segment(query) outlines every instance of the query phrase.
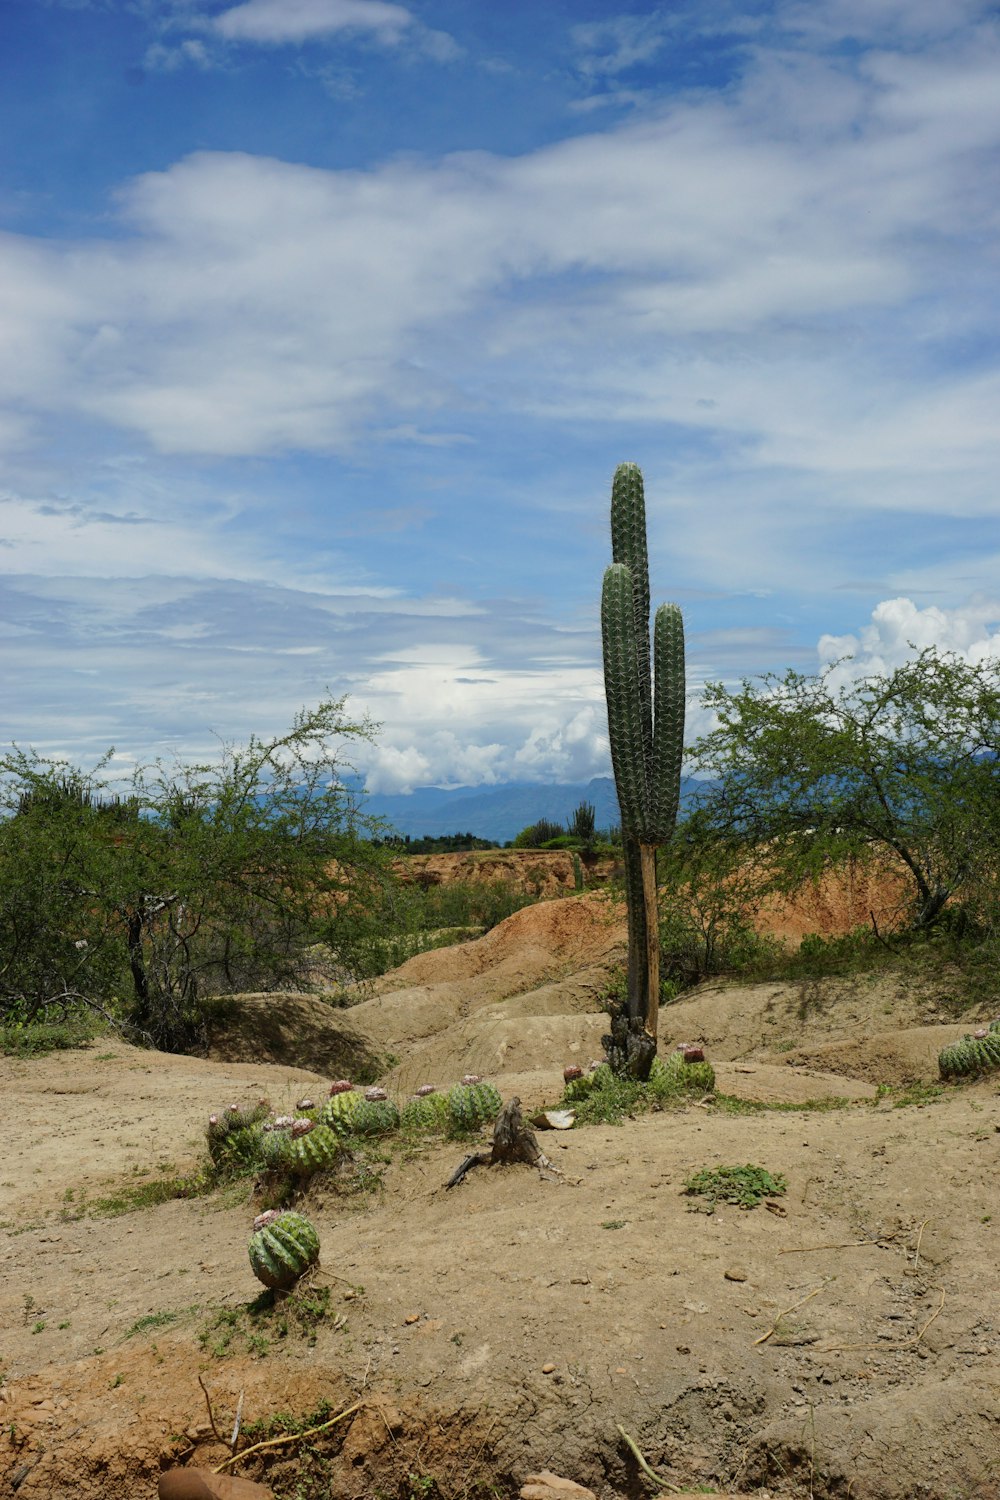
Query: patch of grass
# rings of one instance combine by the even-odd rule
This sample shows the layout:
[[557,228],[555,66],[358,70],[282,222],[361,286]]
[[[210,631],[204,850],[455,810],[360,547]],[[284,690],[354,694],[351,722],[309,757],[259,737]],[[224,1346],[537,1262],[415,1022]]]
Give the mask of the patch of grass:
[[[298,1286],[279,1300],[273,1291],[266,1290],[252,1302],[233,1308],[220,1308],[203,1326],[198,1335],[200,1346],[215,1359],[245,1353],[264,1358],[275,1342],[291,1338],[303,1340],[310,1348],[316,1344],[319,1328],[330,1316],[331,1288],[314,1285],[305,1278]],[[342,1316],[331,1320],[331,1326],[342,1329],[346,1321]]]
[[948,1093],[948,1087],[941,1083],[933,1083],[920,1080],[910,1084],[899,1086],[879,1085],[875,1102],[890,1101],[894,1108],[902,1108],[911,1105],[921,1107],[940,1100]]
[[702,1097],[714,1087],[714,1074],[708,1064],[696,1064],[688,1068],[664,1067],[644,1083],[633,1079],[617,1077],[606,1068],[599,1074],[600,1081],[582,1100],[564,1096],[560,1106],[574,1109],[576,1125],[612,1124],[620,1125],[625,1117],[634,1117],[652,1110],[682,1106],[693,1097]]
[[93,1217],[117,1217],[151,1208],[172,1200],[199,1196],[210,1191],[213,1185],[206,1175],[199,1175],[192,1177],[181,1177],[171,1176],[152,1178],[139,1183],[125,1185],[112,1194],[88,1201],[84,1210]]
[[146,1315],[138,1319],[125,1333],[123,1337],[127,1339],[154,1330],[174,1325],[186,1316],[193,1315],[199,1310],[197,1303],[183,1310],[167,1310]]
[[44,1056],[55,1051],[83,1048],[106,1028],[88,1015],[72,1015],[58,1021],[10,1021],[0,1027],[0,1053],[10,1056],[25,1058]]
[[715,1094],[712,1107],[725,1115],[757,1115],[769,1112],[802,1113],[819,1113],[845,1110],[856,1106],[869,1107],[874,1100],[852,1099],[841,1096],[829,1096],[801,1101],[765,1101],[747,1100],[724,1094]]
[[784,1194],[787,1188],[786,1179],[780,1174],[772,1174],[762,1167],[748,1164],[742,1166],[721,1167],[704,1169],[685,1180],[685,1192],[690,1196],[698,1195],[707,1198],[709,1205],[708,1212],[713,1212],[718,1202],[728,1202],[746,1210],[754,1208],[766,1199]]

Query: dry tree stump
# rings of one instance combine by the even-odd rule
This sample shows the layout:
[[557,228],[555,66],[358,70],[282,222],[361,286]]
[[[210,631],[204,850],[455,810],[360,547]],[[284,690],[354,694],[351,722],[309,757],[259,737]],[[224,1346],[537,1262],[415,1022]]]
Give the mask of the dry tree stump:
[[562,1174],[540,1149],[534,1134],[525,1124],[522,1116],[520,1099],[515,1096],[500,1110],[494,1125],[492,1150],[469,1154],[444,1185],[449,1189],[461,1183],[472,1168],[481,1165],[491,1166],[521,1163],[536,1167],[544,1180],[561,1180]]

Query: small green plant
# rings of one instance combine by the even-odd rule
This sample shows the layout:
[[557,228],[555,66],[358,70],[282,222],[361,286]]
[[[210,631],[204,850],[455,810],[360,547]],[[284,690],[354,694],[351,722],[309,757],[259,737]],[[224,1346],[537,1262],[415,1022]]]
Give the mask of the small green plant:
[[709,1205],[708,1212],[713,1212],[719,1202],[731,1203],[744,1210],[752,1209],[765,1200],[785,1193],[787,1186],[785,1178],[779,1174],[772,1174],[761,1166],[747,1165],[703,1169],[685,1181],[685,1192],[690,1196],[699,1195],[707,1198]]
[[194,1314],[197,1310],[197,1305],[193,1305],[184,1311],[178,1310],[166,1310],[156,1313],[148,1314],[138,1319],[124,1334],[124,1338],[130,1338],[157,1329],[170,1326],[176,1323],[187,1314]]
[[71,1013],[59,1020],[12,1020],[0,1026],[0,1054],[24,1058],[39,1057],[56,1051],[84,1048],[102,1029],[96,1019],[87,1014]]
[[625,1117],[645,1113],[652,1109],[680,1106],[690,1099],[713,1093],[715,1082],[714,1070],[709,1062],[684,1063],[681,1052],[673,1052],[664,1059],[654,1057],[648,1080],[644,1082],[616,1075],[606,1063],[568,1082],[560,1105],[575,1110],[576,1125],[620,1124]]
[[[299,1286],[278,1302],[273,1291],[266,1291],[250,1303],[233,1308],[222,1308],[206,1321],[198,1335],[199,1344],[213,1358],[223,1358],[245,1352],[259,1358],[267,1355],[273,1344],[285,1339],[300,1338],[310,1347],[315,1345],[319,1328],[331,1315],[331,1292],[329,1287]],[[343,1329],[347,1320],[343,1316],[331,1320],[331,1327]]]
[[43,1320],[37,1320],[32,1329],[32,1333],[37,1335],[43,1332],[46,1327],[46,1322]]

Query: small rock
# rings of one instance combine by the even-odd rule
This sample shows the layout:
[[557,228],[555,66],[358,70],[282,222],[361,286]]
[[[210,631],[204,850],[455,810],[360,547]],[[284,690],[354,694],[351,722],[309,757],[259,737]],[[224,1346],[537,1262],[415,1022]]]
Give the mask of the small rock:
[[270,1487],[235,1476],[215,1474],[211,1470],[183,1467],[178,1467],[161,1474],[158,1483],[158,1500],[273,1500],[273,1491]]
[[411,1325],[417,1323],[419,1320],[419,1314],[410,1314],[405,1317],[404,1321],[405,1325]]
[[746,1271],[739,1267],[731,1267],[724,1270],[724,1278],[728,1281],[741,1283],[747,1281],[748,1277]]
[[594,1492],[572,1481],[556,1475],[547,1469],[536,1474],[528,1475],[519,1493],[522,1500],[596,1500]]
[[554,1363],[549,1362],[542,1366],[542,1374],[550,1374],[554,1372],[556,1368]]

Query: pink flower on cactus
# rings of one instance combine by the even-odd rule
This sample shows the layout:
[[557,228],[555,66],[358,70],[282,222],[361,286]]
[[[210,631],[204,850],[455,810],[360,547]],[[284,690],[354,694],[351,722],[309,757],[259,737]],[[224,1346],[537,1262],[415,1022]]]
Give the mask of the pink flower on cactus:
[[483,1082],[482,1075],[469,1073],[464,1075],[461,1081],[464,1086],[469,1086]]
[[989,1035],[989,1027],[980,1027],[973,1032],[973,1036],[977,1039],[982,1039]]
[[690,1044],[681,1049],[682,1057],[685,1064],[691,1064],[705,1061],[703,1047],[694,1044]]
[[310,1110],[315,1107],[314,1103],[315,1102],[308,1098],[304,1098],[297,1102],[296,1107],[299,1110]]
[[583,1076],[583,1068],[577,1065],[569,1065],[563,1069],[563,1074],[564,1082],[568,1083]]
[[385,1089],[377,1086],[373,1086],[365,1089],[365,1099],[369,1102],[380,1102],[388,1099],[388,1094]]
[[211,1114],[209,1117],[209,1126],[215,1126],[218,1124],[219,1118],[217,1114]]
[[342,1079],[331,1083],[329,1090],[329,1095],[333,1096],[353,1090],[354,1086],[352,1082],[346,1079]]
[[307,1134],[315,1128],[315,1122],[306,1118],[297,1118],[292,1122],[291,1129],[291,1133],[292,1139],[297,1139]]
[[268,1226],[281,1216],[281,1211],[275,1209],[271,1209],[256,1216],[253,1222],[253,1229],[255,1233]]
[[294,1123],[294,1117],[287,1115],[277,1116],[274,1122],[274,1129],[281,1129],[290,1128]]
[[588,1067],[588,1071],[593,1072],[597,1070],[603,1065],[603,1061],[599,1059],[590,1061]]
[[436,1085],[424,1084],[417,1088],[414,1097],[419,1098],[425,1097],[438,1091]]

